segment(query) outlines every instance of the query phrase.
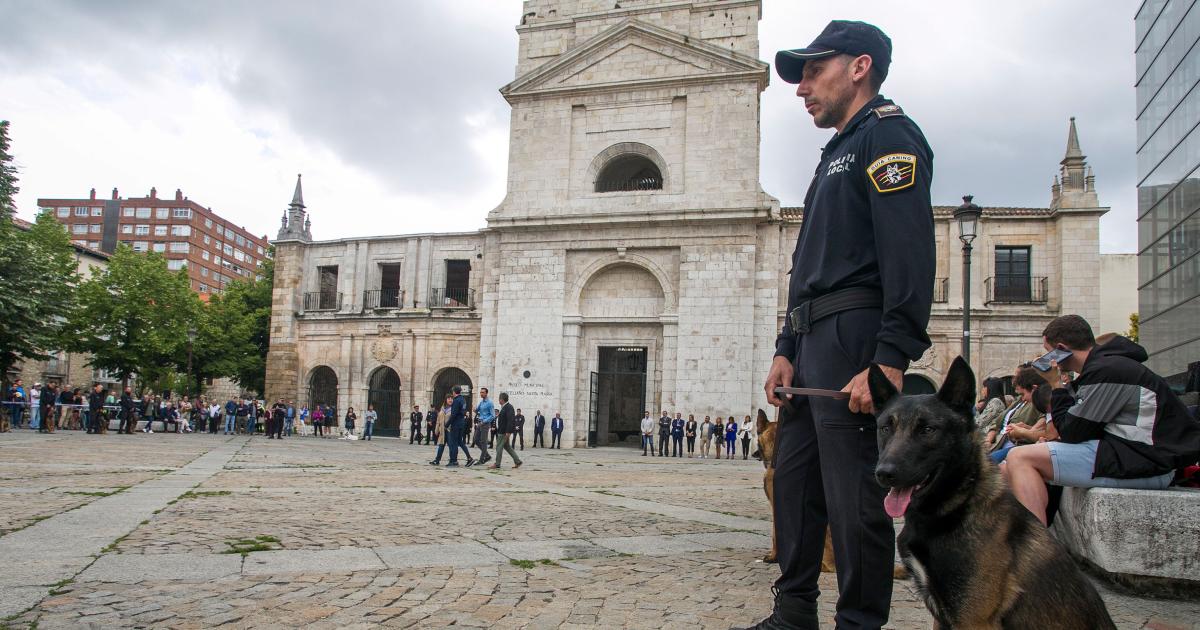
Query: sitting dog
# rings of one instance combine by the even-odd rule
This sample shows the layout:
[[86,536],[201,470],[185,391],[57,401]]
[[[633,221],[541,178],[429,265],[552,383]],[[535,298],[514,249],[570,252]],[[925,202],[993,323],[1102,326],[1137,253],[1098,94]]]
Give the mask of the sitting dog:
[[1046,528],[1014,498],[985,454],[975,429],[971,410],[975,397],[975,378],[970,368],[960,356],[954,361],[938,394],[902,396],[877,366],[871,365],[868,382],[876,412],[879,455],[876,476],[880,484],[890,489],[883,505],[892,518],[905,517],[905,524],[897,542],[901,556],[938,628],[1054,628],[1064,630],[1116,629],[1098,593]]

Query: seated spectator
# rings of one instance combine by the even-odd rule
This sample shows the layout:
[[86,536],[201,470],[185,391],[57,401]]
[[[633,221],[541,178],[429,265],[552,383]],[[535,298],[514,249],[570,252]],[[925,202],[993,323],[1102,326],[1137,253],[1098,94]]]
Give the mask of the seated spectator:
[[1027,366],[1018,369],[1014,376],[1013,385],[1018,395],[1016,400],[1005,413],[998,425],[989,430],[985,443],[990,450],[990,456],[993,462],[998,463],[1004,460],[1008,451],[1016,445],[1037,443],[1045,431],[1045,422],[1044,413],[1039,413],[1033,403],[1033,393],[1044,383],[1036,370]]
[[[1052,390],[1050,418],[1060,440],[1013,447],[1001,469],[1016,498],[1040,520],[1046,524],[1047,482],[1060,486],[1162,489],[1170,485],[1177,469],[1200,460],[1200,422],[1192,418],[1164,379],[1141,364],[1148,358],[1144,348],[1119,335],[1104,345],[1097,345],[1089,324],[1079,315],[1065,315],[1054,319],[1043,331],[1044,348],[1068,350],[1071,354],[1041,375]],[[1060,370],[1078,373],[1073,382],[1063,376]]]
[[[1005,413],[1007,404],[1003,394],[1003,384],[1001,380],[990,376],[983,381],[980,391],[980,399],[977,405],[976,427],[984,434],[998,425]],[[987,444],[991,442],[990,437]]]

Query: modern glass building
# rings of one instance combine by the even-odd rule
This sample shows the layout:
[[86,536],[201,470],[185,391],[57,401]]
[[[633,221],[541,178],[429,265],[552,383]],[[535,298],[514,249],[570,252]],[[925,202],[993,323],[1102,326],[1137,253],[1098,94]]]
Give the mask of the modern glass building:
[[1149,368],[1168,376],[1185,372],[1189,363],[1200,360],[1200,167],[1200,0],[1144,0],[1136,15],[1136,69],[1140,340],[1150,354]]

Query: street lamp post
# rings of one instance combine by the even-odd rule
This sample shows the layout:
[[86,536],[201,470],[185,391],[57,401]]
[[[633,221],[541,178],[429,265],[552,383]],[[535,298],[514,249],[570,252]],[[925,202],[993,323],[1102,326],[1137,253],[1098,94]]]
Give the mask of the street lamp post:
[[963,197],[964,203],[954,211],[954,216],[958,223],[960,233],[959,238],[963,245],[963,309],[962,354],[965,361],[970,365],[970,311],[971,261],[972,243],[977,234],[978,220],[982,213],[982,208],[972,203],[973,195],[967,195]]
[[193,347],[197,332],[194,326],[189,328],[187,333],[188,345],[187,372],[186,392],[188,396],[193,396],[192,385],[192,369]]

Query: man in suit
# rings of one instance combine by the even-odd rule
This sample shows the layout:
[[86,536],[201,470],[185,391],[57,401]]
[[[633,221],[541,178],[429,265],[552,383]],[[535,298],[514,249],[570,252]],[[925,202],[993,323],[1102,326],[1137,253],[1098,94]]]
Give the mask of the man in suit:
[[551,422],[552,443],[550,448],[561,448],[561,436],[564,426],[564,421],[561,417],[560,412],[557,412]]
[[[458,467],[457,453],[460,448],[466,455],[468,466],[472,466],[475,462],[465,444],[464,439],[464,432],[466,428],[466,411],[467,403],[461,393],[461,387],[456,385],[452,389],[454,397],[451,407],[449,422],[449,434],[446,441],[450,451],[450,460],[446,467]],[[436,465],[436,461],[431,464]]]
[[494,433],[497,435],[496,462],[488,468],[499,469],[501,464],[504,452],[508,452],[514,461],[514,469],[519,468],[523,463],[511,445],[511,438],[515,428],[515,414],[507,393],[501,392],[498,397],[501,407],[497,419]]
[[533,447],[537,448],[540,442],[542,448],[545,448],[544,435],[544,431],[546,424],[546,420],[543,414],[538,410],[535,415],[534,422],[534,442]]
[[682,418],[682,414],[677,412],[675,417],[672,421],[671,426],[671,457],[682,457],[684,429],[686,423]]
[[420,444],[422,439],[421,430],[421,424],[424,417],[419,409],[419,405],[413,405],[413,411],[410,415],[410,444],[416,443]]
[[664,409],[658,421],[659,445],[658,456],[669,456],[669,449],[668,442],[671,431],[671,424],[672,420],[667,412]]
[[514,429],[511,443],[520,442],[520,450],[524,450],[523,429],[525,421],[525,417],[522,412],[522,410],[518,408],[514,419]]

